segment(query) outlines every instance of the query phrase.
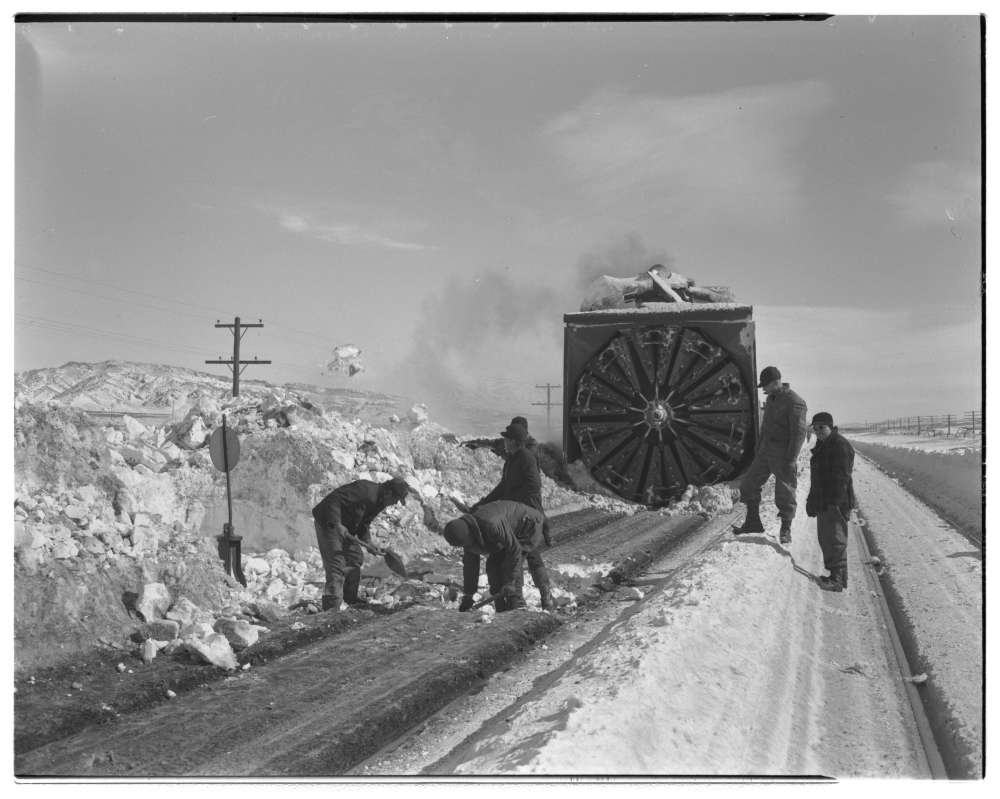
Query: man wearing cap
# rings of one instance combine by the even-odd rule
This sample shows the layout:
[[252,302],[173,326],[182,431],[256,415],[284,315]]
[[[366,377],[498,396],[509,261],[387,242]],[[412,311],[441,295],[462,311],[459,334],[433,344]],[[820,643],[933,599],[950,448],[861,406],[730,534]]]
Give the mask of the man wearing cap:
[[854,458],[854,448],[839,432],[830,413],[821,411],[813,416],[811,426],[816,435],[817,442],[810,459],[810,489],[805,510],[809,517],[817,519],[817,534],[828,575],[820,578],[820,587],[829,591],[843,591],[847,586],[847,547],[848,521],[851,511],[856,505],[852,474]]
[[463,546],[463,594],[458,611],[468,611],[473,604],[473,596],[477,590],[480,572],[480,557],[486,555],[485,566],[491,595],[495,595],[494,606],[498,612],[525,607],[522,588],[522,559],[524,554],[540,546],[544,518],[542,512],[519,502],[504,499],[478,505],[476,509],[446,524],[443,533],[445,540],[453,546]]
[[480,506],[500,499],[518,501],[541,510],[541,478],[536,456],[527,450],[526,446],[529,436],[526,425],[513,422],[500,434],[503,438],[506,456],[500,482],[484,497],[471,507],[473,511]]
[[807,410],[805,401],[786,384],[781,381],[781,373],[775,366],[769,366],[762,369],[759,384],[766,396],[757,449],[750,467],[740,484],[740,499],[747,507],[747,515],[742,525],[733,528],[735,534],[763,532],[764,528],[759,513],[762,487],[773,473],[775,480],[775,502],[780,520],[780,543],[791,543],[791,523],[796,513],[797,457],[805,439],[807,428]]
[[[527,421],[524,417],[516,416],[502,433],[506,456],[500,482],[488,495],[471,507],[472,512],[486,504],[499,500],[508,500],[521,502],[543,513],[542,537],[546,546],[551,546],[548,520],[544,518],[541,497],[541,480],[537,451],[532,448],[536,441],[528,434]],[[525,557],[533,582],[539,591],[541,608],[551,610],[554,606],[551,594],[551,582],[541,555],[541,546],[525,550]]]
[[362,547],[344,534],[350,534],[367,543],[371,540],[369,527],[374,518],[388,506],[404,502],[410,488],[403,479],[396,477],[382,483],[362,479],[344,485],[334,490],[312,509],[318,545],[324,566],[326,579],[322,603],[323,610],[339,610],[342,601],[352,604],[359,604],[358,592],[364,555]]

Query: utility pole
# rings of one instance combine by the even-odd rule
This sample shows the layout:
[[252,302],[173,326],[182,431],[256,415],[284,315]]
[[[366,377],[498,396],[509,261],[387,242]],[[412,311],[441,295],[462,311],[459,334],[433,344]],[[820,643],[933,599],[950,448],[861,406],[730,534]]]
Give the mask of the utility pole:
[[[246,586],[246,580],[242,572],[241,557],[241,546],[242,536],[236,535],[232,519],[232,506],[230,480],[230,470],[239,461],[239,438],[235,431],[227,429],[226,413],[222,413],[222,427],[214,431],[210,439],[210,450],[214,466],[225,472],[228,521],[223,524],[223,534],[217,537],[219,555],[222,560],[227,575],[234,575],[242,585]],[[239,397],[239,377],[246,365],[253,364],[270,364],[271,360],[260,360],[256,357],[252,360],[240,360],[240,342],[247,328],[263,328],[262,319],[255,323],[242,323],[240,317],[236,316],[232,325],[216,321],[215,328],[228,328],[233,332],[234,340],[233,356],[231,360],[206,360],[205,364],[222,364],[231,366],[233,377],[232,397]]]
[[536,406],[546,405],[547,415],[547,436],[551,441],[551,409],[553,405],[560,405],[563,403],[557,402],[553,402],[551,398],[551,391],[554,389],[559,389],[560,385],[554,385],[546,383],[545,385],[536,385],[537,389],[546,389],[546,402],[532,402],[531,405]]
[[213,360],[206,360],[205,364],[223,364],[231,366],[233,377],[233,388],[232,393],[234,397],[239,396],[239,377],[246,365],[253,364],[271,364],[271,360],[260,360],[255,357],[253,360],[240,360],[240,342],[247,328],[263,328],[262,319],[255,323],[241,323],[241,318],[236,316],[233,324],[222,324],[217,320],[215,328],[227,328],[233,331],[234,341],[233,358],[229,360]]

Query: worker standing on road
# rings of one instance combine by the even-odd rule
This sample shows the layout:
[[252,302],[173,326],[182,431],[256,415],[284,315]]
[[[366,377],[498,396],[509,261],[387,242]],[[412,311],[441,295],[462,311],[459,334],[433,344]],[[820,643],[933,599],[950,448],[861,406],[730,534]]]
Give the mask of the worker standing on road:
[[[541,498],[541,476],[535,440],[529,434],[525,417],[516,416],[502,433],[506,455],[500,482],[488,495],[472,506],[471,511],[496,500],[509,500],[523,503],[541,512],[544,520],[542,534],[546,547],[551,547],[551,542],[548,519],[544,517]],[[541,554],[542,546],[525,550],[525,559],[534,584],[539,590],[541,607],[545,610],[551,610],[554,606],[551,594],[551,582]]]
[[499,500],[477,505],[475,510],[445,524],[443,535],[450,545],[463,547],[463,594],[458,611],[469,611],[478,587],[480,571],[480,556],[487,555],[485,566],[491,595],[498,595],[493,604],[498,612],[525,607],[522,586],[523,555],[541,546],[544,517],[540,511],[521,502],[506,500]]
[[759,515],[762,488],[772,473],[775,478],[775,502],[780,520],[780,543],[791,543],[791,524],[796,512],[797,465],[796,461],[807,432],[807,410],[805,401],[786,384],[781,382],[781,373],[775,366],[767,366],[760,373],[759,385],[767,397],[764,407],[757,450],[749,469],[740,484],[740,500],[747,505],[747,515],[742,525],[733,528],[735,534],[763,532],[764,528]]
[[404,501],[410,488],[403,479],[397,477],[382,483],[365,480],[358,480],[344,485],[334,490],[312,509],[318,545],[324,566],[326,580],[322,602],[322,610],[339,610],[342,601],[352,604],[359,603],[358,592],[364,555],[361,545],[348,536],[352,536],[370,544],[370,524],[379,513],[387,507]]
[[811,424],[817,440],[810,459],[810,489],[806,506],[807,516],[817,518],[817,536],[829,576],[820,577],[820,587],[829,591],[843,591],[847,586],[847,546],[848,522],[851,511],[856,505],[852,474],[854,459],[854,448],[839,432],[830,413],[820,412],[813,416]]

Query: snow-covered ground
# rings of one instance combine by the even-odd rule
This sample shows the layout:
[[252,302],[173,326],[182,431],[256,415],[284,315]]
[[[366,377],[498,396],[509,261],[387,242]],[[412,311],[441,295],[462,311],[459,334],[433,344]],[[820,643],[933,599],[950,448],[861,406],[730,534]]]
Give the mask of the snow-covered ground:
[[[773,507],[765,502],[767,534],[727,539],[686,566],[666,589],[651,592],[613,624],[597,646],[561,643],[558,635],[533,656],[549,663],[546,670],[475,722],[458,708],[440,726],[477,725],[439,749],[431,736],[398,756],[407,773],[479,775],[818,775],[879,778],[928,778],[930,774],[906,691],[905,678],[884,632],[873,567],[863,561],[859,524],[852,524],[849,589],[842,594],[822,592],[813,578],[824,573],[813,521],[802,514],[794,522],[792,545],[779,546]],[[948,681],[963,735],[981,752],[982,738],[978,724],[982,664],[978,649],[982,631],[977,627],[978,562],[954,556],[968,549],[967,543],[883,474],[865,464],[859,472],[864,507],[882,539],[904,549],[919,541],[927,564],[942,564],[940,571],[914,569],[907,601],[920,608],[938,600],[944,582],[951,605],[927,616],[928,628],[920,632],[955,650],[955,660],[941,651],[941,668],[930,670],[930,679]],[[800,509],[808,487],[806,450],[800,462]],[[497,680],[496,691],[511,691],[512,677]],[[891,509],[880,504],[880,496],[893,488]],[[371,766],[394,774],[391,760]]]
[[847,437],[852,440],[895,448],[913,450],[925,452],[938,452],[956,454],[965,454],[971,452],[980,452],[982,448],[982,432],[964,437],[940,435],[917,435],[910,433],[860,433],[846,432]]
[[980,770],[982,763],[983,598],[982,585],[983,569],[982,552],[895,481],[888,478],[863,457],[856,462],[854,480],[859,503],[880,555],[880,566],[886,570],[903,607],[902,614],[908,624],[920,654],[918,668],[925,669],[930,682],[925,690],[932,690],[940,696],[939,702],[951,709],[950,737],[969,770]]

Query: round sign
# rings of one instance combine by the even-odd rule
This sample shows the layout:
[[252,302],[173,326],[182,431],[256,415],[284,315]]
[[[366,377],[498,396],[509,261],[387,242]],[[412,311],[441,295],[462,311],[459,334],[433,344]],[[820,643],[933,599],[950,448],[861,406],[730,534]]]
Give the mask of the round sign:
[[240,457],[240,449],[239,438],[234,430],[226,428],[225,433],[225,438],[223,438],[223,428],[219,427],[212,432],[209,441],[209,449],[212,462],[217,469],[224,472],[235,467]]

